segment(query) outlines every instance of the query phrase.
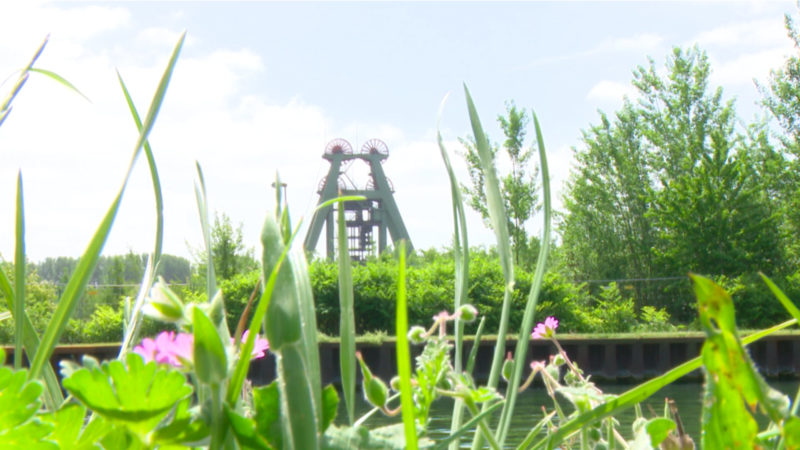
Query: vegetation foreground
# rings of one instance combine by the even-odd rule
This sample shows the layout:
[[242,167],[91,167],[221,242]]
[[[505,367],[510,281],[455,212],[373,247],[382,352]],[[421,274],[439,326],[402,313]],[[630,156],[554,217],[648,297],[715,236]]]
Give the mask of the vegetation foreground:
[[[461,192],[439,135],[440,152],[450,178],[453,204],[455,282],[452,306],[434,314],[432,323],[409,326],[405,248],[399,245],[394,304],[398,375],[387,383],[375,376],[356,352],[353,276],[347,253],[343,209],[339,207],[339,325],[342,384],[341,393],[347,416],[341,427],[333,424],[341,396],[334,387],[321,385],[315,304],[305,254],[292,244],[300,226],[293,227],[279,191],[275,217],[266,217],[262,233],[261,288],[246,306],[234,328],[227,322],[223,293],[217,284],[203,174],[198,163],[196,193],[206,248],[206,301],[188,302],[155,276],[161,259],[162,215],[159,177],[148,139],[184,39],[180,37],[147,112],[142,121],[120,76],[121,87],[139,132],[131,164],[116,197],[61,294],[52,317],[42,330],[33,325],[26,309],[27,296],[22,175],[18,179],[16,247],[13,277],[0,270],[0,286],[14,324],[14,359],[7,364],[0,351],[0,447],[7,448],[279,448],[290,449],[337,448],[456,448],[469,439],[473,448],[693,448],[696,444],[682,432],[675,408],[667,402],[662,415],[644,414],[637,405],[662,387],[702,366],[706,379],[701,448],[800,448],[799,397],[793,400],[769,387],[758,373],[743,346],[798,323],[800,311],[768,277],[763,281],[793,319],[743,338],[737,330],[733,302],[724,289],[705,277],[691,275],[700,325],[707,337],[700,356],[620,395],[604,394],[567,356],[556,339],[560,318],[551,316],[534,327],[551,240],[550,184],[544,144],[537,118],[533,116],[542,179],[544,230],[522,317],[514,325],[519,341],[514,354],[505,354],[505,337],[510,333],[515,257],[491,147],[484,133],[469,91],[465,90],[477,159],[484,181],[487,214],[495,232],[505,288],[494,335],[498,335],[488,382],[478,386],[471,377],[476,355],[462,355],[464,325],[478,319],[478,310],[467,302],[470,258]],[[125,308],[121,349],[118,359],[101,362],[86,357],[80,364],[61,364],[61,385],[49,361],[88,284],[114,220],[136,159],[144,151],[153,181],[157,218],[154,248],[148,258],[139,293]],[[507,442],[508,430],[518,396],[539,375],[553,403],[521,442]],[[434,442],[427,436],[430,406],[441,396],[455,399],[449,437]],[[278,379],[264,387],[251,387],[246,380],[251,358],[262,357],[267,349],[276,357]],[[557,351],[552,360],[525,363],[529,339],[550,339]],[[9,113],[11,103],[29,74],[37,71],[64,82],[58,75],[34,67],[35,56],[0,109],[0,124]],[[356,370],[361,370],[363,395],[375,410],[359,418],[355,418]],[[142,329],[144,315],[172,325],[178,331],[145,337]],[[620,430],[614,415],[627,408],[637,408],[632,432]],[[369,428],[369,417],[375,412],[399,416],[397,425]],[[409,345],[425,345],[412,367]],[[487,325],[484,317],[477,325],[477,340]],[[320,207],[358,199],[342,197]],[[23,350],[31,362],[23,369]],[[455,337],[452,343],[445,337],[450,331]]]

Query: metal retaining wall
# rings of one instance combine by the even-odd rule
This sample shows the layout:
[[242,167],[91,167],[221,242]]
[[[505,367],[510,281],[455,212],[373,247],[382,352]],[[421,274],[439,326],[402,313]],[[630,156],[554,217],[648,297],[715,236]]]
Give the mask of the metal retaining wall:
[[[559,337],[559,341],[572,360],[586,373],[592,375],[593,379],[623,382],[632,382],[654,377],[694,357],[699,355],[704,338],[698,334],[684,337],[608,338],[594,339]],[[800,334],[786,334],[767,337],[749,346],[751,356],[762,374],[769,378],[800,378]],[[387,381],[396,373],[395,346],[393,342],[378,344],[359,344],[359,349],[373,372]],[[85,353],[102,360],[116,358],[119,345],[104,345],[70,345],[60,346],[55,350],[52,361],[56,366],[61,359],[68,359],[78,362]],[[337,343],[320,343],[320,362],[324,384],[339,382],[339,349]],[[256,385],[266,384],[275,378],[275,358],[271,354],[265,358],[252,362],[249,378]],[[474,376],[478,380],[486,380],[496,341],[483,340],[478,350]],[[552,343],[545,341],[534,341],[530,343],[528,361],[548,359],[556,350]],[[698,369],[685,377],[691,379],[698,379],[703,376]],[[508,340],[505,351],[514,352],[516,341]],[[13,347],[6,347],[7,363],[13,359]],[[464,355],[468,355],[473,343],[468,340],[465,344]],[[421,347],[412,347],[412,358],[419,354]]]

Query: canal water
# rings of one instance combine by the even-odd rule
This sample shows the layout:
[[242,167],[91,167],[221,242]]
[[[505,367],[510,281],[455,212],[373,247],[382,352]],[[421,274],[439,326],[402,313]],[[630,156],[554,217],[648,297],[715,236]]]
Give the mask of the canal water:
[[[657,392],[642,404],[642,412],[647,418],[663,415],[665,397],[675,400],[685,430],[699,446],[701,423],[703,384],[698,382],[685,383],[674,383]],[[515,448],[525,437],[530,430],[543,416],[542,405],[549,411],[553,410],[552,400],[546,393],[542,386],[530,388],[519,396],[512,419],[510,431],[507,441],[509,448]],[[432,407],[429,435],[433,439],[446,437],[449,432],[452,410],[452,401],[448,399],[439,399]],[[626,438],[631,439],[631,425],[635,417],[634,408],[629,408],[616,417],[621,424],[620,431]],[[768,382],[772,387],[786,394],[793,400],[797,392],[799,381],[774,381]],[[370,428],[402,422],[400,416],[390,418],[378,413],[371,416],[364,424]],[[597,384],[606,393],[621,393],[633,387],[629,384]],[[364,402],[359,387],[359,392],[356,418],[372,409]],[[338,423],[344,423],[346,415],[342,401],[339,408]],[[560,402],[562,408],[567,408],[568,402],[564,400]],[[462,447],[469,447],[469,442],[462,442]],[[471,434],[467,441],[471,441]]]

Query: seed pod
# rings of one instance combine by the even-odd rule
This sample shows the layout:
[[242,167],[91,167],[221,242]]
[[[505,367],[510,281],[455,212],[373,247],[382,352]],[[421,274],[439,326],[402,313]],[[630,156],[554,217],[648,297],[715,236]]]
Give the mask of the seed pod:
[[386,403],[388,396],[388,389],[385,383],[377,377],[371,377],[369,380],[364,382],[364,392],[366,400],[375,407],[383,407]]
[[412,326],[408,332],[408,338],[413,344],[418,345],[423,344],[426,340],[426,335],[425,337],[426,331],[424,327],[418,326]]
[[513,367],[513,360],[511,359],[506,359],[503,364],[501,373],[503,378],[508,383],[512,375]]
[[476,319],[478,315],[478,310],[472,304],[466,304],[461,306],[458,310],[458,314],[461,320],[470,323]]

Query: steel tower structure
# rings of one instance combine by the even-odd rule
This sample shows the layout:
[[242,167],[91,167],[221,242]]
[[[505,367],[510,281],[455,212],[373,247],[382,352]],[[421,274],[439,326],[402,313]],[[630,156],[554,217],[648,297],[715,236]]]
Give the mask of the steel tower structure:
[[[358,153],[354,153],[350,143],[343,139],[335,139],[326,146],[323,157],[330,162],[330,168],[326,177],[321,180],[318,188],[319,204],[342,195],[356,195],[366,197],[361,201],[353,201],[331,205],[316,211],[312,220],[304,242],[305,249],[311,251],[315,250],[324,224],[326,232],[326,255],[329,260],[333,260],[336,253],[335,240],[336,208],[343,207],[347,232],[349,254],[354,261],[362,262],[370,255],[375,255],[375,232],[377,228],[377,253],[383,252],[387,245],[387,232],[394,244],[402,239],[406,241],[406,247],[409,252],[413,249],[407,230],[404,224],[393,196],[394,191],[390,180],[386,178],[381,164],[388,158],[388,148],[383,141],[373,138],[364,144]],[[367,164],[370,170],[367,182],[364,186],[358,187],[345,175],[350,165],[359,161]]]

